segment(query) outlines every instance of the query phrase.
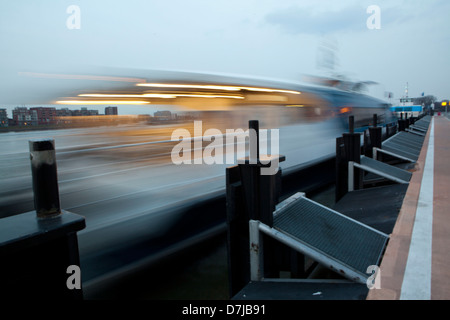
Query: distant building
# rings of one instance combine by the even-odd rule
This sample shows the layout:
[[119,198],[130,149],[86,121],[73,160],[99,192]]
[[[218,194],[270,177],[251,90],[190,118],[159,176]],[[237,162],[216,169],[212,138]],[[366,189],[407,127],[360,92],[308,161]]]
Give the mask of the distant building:
[[34,108],[30,108],[30,111],[34,114],[35,112],[37,119],[37,125],[53,124],[56,122],[57,112],[55,108],[53,107],[32,107]]
[[98,115],[98,110],[90,110],[86,108],[88,107],[81,107],[81,110],[73,110],[72,112],[72,116],[93,116]]
[[150,122],[151,120],[151,116],[148,114],[139,114],[137,117],[138,121],[141,122]]
[[8,123],[9,123],[7,115],[7,110],[5,109],[0,109],[0,127],[8,127]]
[[28,108],[24,107],[16,107],[13,111],[13,119],[15,124],[18,125],[37,125],[38,123],[37,114],[36,110],[29,110]]
[[154,113],[154,119],[158,121],[165,121],[172,120],[172,113],[169,111],[158,111]]
[[57,109],[53,107],[33,107],[29,109],[26,107],[16,107],[13,111],[12,119],[7,119],[6,109],[0,109],[0,123],[1,126],[6,126],[1,123],[4,120],[6,125],[9,122],[9,126],[27,126],[31,125],[35,126],[40,125],[46,125],[70,124],[74,117],[87,116],[99,116],[99,110],[91,110],[86,107],[83,107],[79,110],[71,110],[67,108]]
[[118,110],[117,106],[107,106],[109,107],[105,107],[105,115],[118,115]]
[[56,112],[57,116],[60,117],[68,117],[73,115],[73,113],[70,109],[66,108],[61,108],[63,109],[57,109]]

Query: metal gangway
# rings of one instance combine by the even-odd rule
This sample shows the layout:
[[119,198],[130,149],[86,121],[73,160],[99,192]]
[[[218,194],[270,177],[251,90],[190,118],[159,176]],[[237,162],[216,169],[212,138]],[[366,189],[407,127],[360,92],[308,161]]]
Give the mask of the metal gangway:
[[404,184],[408,184],[411,178],[412,173],[408,171],[385,163],[365,156],[361,156],[359,163],[352,161],[348,161],[348,192],[354,191],[354,176],[355,168],[358,168],[366,172],[369,172],[387,179],[399,183]]
[[431,121],[431,116],[427,116],[415,122],[415,123],[405,130],[399,132],[388,139],[382,142],[382,148],[373,148],[373,157],[376,161],[380,153],[386,154],[395,158],[414,163],[416,162],[420,154],[425,137],[427,131]]
[[251,280],[256,281],[271,280],[263,278],[264,272],[263,254],[264,250],[261,233],[264,233],[321,264],[327,268],[356,283],[366,284],[370,275],[367,271],[374,266],[378,266],[381,261],[384,250],[389,238],[386,234],[307,198],[304,193],[297,193],[279,204],[273,214],[273,227],[256,220],[249,220],[250,248],[250,258]]

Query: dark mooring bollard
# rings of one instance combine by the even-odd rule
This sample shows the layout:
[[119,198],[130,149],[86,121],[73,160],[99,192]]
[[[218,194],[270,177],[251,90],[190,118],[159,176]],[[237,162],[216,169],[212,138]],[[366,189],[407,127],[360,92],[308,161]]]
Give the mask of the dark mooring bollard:
[[1,219],[0,224],[0,291],[0,299],[26,299],[51,301],[65,299],[82,299],[80,258],[79,257],[77,236],[76,232],[85,228],[85,221],[84,217],[60,209],[54,140],[36,140],[29,142],[35,210]]
[[370,143],[370,147],[367,151],[367,152],[366,156],[371,157],[372,157],[373,153],[373,148],[375,147],[381,149],[382,143],[382,128],[377,126],[378,119],[377,118],[377,114],[373,114],[373,126],[369,128]]
[[406,127],[406,120],[403,119],[403,113],[400,114],[400,119],[398,121],[398,129],[399,133],[401,131],[405,131]]
[[[349,116],[349,132],[342,135],[342,138],[337,138],[336,143],[336,191],[335,202],[339,201],[348,191],[348,162],[352,161],[360,164],[361,152],[361,133],[354,133],[354,116]],[[362,187],[362,176],[359,169],[355,167],[354,178],[354,189],[357,190]]]
[[31,140],[29,143],[30,158],[32,175],[32,181],[34,196],[34,201],[36,213],[39,218],[49,217],[61,214],[59,195],[57,176],[57,170],[54,140]]
[[405,115],[405,129],[408,129],[410,124],[410,117],[409,119],[406,112]]
[[396,134],[397,132],[397,130],[398,124],[388,124],[386,127],[386,139],[387,139]]
[[[273,226],[273,212],[279,199],[281,180],[281,167],[274,175],[261,175],[261,168],[272,166],[273,161],[279,162],[284,161],[284,157],[280,156],[268,163],[261,164],[259,150],[259,122],[252,119],[249,123],[249,142],[250,148],[249,157],[238,161],[238,165],[226,169],[227,213],[228,245],[229,287],[230,298],[234,296],[250,281],[249,220],[258,220],[267,225]],[[264,268],[265,276],[272,276],[276,273],[275,240],[262,235],[264,240]]]

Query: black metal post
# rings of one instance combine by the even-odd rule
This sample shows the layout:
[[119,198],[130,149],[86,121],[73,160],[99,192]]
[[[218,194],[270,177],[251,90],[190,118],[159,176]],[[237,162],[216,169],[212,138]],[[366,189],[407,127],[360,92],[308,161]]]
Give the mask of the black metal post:
[[251,164],[255,164],[259,162],[260,153],[259,150],[259,121],[255,120],[250,120],[249,123],[249,142],[250,148],[249,152],[250,162]]
[[229,294],[231,298],[239,292],[250,280],[250,265],[249,242],[249,214],[245,207],[242,180],[239,167],[235,166],[226,169],[226,189],[227,221],[227,250]]
[[372,157],[373,153],[373,149],[374,147],[379,148],[381,149],[382,143],[382,129],[381,127],[377,127],[377,114],[373,114],[373,127],[370,127],[369,129],[370,143],[370,147],[366,155],[370,157]]
[[[242,178],[245,197],[246,206],[249,213],[249,218],[261,221],[271,227],[273,224],[273,213],[276,203],[275,198],[277,194],[276,187],[276,175],[262,175],[261,172],[262,165],[260,160],[259,147],[259,124],[257,120],[251,120],[249,123],[249,143],[250,147],[249,158],[244,164],[239,164],[240,172]],[[269,166],[272,164],[270,163],[263,166]]]
[[[342,140],[336,140],[336,166],[337,170],[336,177],[336,202],[340,200],[347,192],[348,188],[348,162],[352,161],[360,164],[361,152],[361,137],[360,133],[354,133],[354,116],[349,116],[349,133],[344,133],[342,136]],[[362,187],[362,175],[359,169],[355,167],[354,172],[354,189],[357,190]],[[342,142],[342,147],[340,146]]]
[[394,129],[394,125],[392,124],[388,124],[386,127],[386,139],[390,138],[393,134]]
[[[343,135],[345,152],[346,156],[346,162],[352,161],[359,164],[361,155],[361,148],[360,133],[344,133]],[[355,168],[354,175],[354,189],[357,190],[362,187],[362,176],[359,168]]]
[[354,116],[349,116],[349,133],[352,134],[354,133]]
[[398,123],[396,123],[393,127],[392,135],[396,135],[394,134],[398,133],[399,129],[398,128]]
[[31,166],[35,208],[37,216],[40,218],[48,217],[61,214],[57,176],[57,170],[55,150],[54,140],[48,139],[43,140],[33,140],[29,141],[29,146]]
[[[260,160],[259,147],[259,124],[257,120],[250,120],[249,125],[249,138],[250,151],[249,156],[244,162],[238,161],[238,166],[227,168],[226,172],[227,184],[227,211],[228,245],[229,285],[230,296],[232,297],[248,283],[250,279],[249,258],[249,220],[258,220],[269,226],[273,226],[273,212],[279,200],[281,180],[281,168],[275,175],[261,175],[261,167],[270,167],[272,163],[262,164]],[[274,240],[263,235],[264,247],[264,266],[265,276],[273,276],[276,271],[276,261],[274,257],[275,252]],[[276,160],[280,163],[285,157],[281,156]]]
[[400,119],[398,121],[398,129],[399,133],[401,131],[405,131],[406,125],[406,120],[403,119],[403,113],[400,114]]
[[396,134],[398,130],[398,123],[395,123],[395,125],[392,125],[391,128],[390,132],[390,136],[392,136]]
[[346,157],[345,152],[343,137],[337,137],[336,140],[336,175],[335,200],[336,204],[347,192],[348,188],[348,165],[346,161]]

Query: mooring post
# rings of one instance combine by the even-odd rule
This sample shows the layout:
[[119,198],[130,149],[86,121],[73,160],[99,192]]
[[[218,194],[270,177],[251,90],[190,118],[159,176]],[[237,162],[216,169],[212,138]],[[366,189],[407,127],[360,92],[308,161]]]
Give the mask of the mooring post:
[[367,130],[364,130],[363,134],[362,132],[363,138],[363,145],[362,154],[366,155],[367,156],[369,155],[370,145],[370,136],[368,128]]
[[385,139],[388,139],[390,136],[390,134],[392,126],[389,122],[387,125],[386,123]]
[[[271,227],[273,226],[273,212],[278,201],[278,193],[276,189],[278,184],[276,179],[281,179],[281,175],[263,175],[259,143],[259,121],[255,120],[249,120],[249,161],[239,165],[242,180],[244,195],[244,202],[248,211],[250,220],[257,220]],[[263,236],[264,246],[264,269],[265,276],[269,276],[273,277],[275,272],[275,261],[274,257],[275,251],[274,242],[271,238]],[[246,248],[249,250],[250,242]]]
[[405,129],[408,129],[410,124],[410,117],[409,119],[406,112],[405,115]]
[[401,131],[405,131],[406,125],[406,120],[403,119],[403,113],[400,114],[400,119],[398,121],[398,129],[399,133]]
[[278,193],[276,189],[278,184],[277,183],[276,174],[272,175],[265,175],[260,172],[263,167],[270,167],[273,161],[283,161],[283,158],[273,159],[267,163],[263,164],[261,163],[259,143],[259,122],[256,120],[249,120],[249,158],[239,164],[244,190],[246,207],[249,213],[249,219],[258,220],[272,227],[273,223],[273,214],[277,200]]
[[37,217],[42,218],[50,217],[61,214],[57,175],[57,170],[55,149],[54,140],[47,139],[45,140],[30,140],[29,145],[32,179],[32,183],[34,195],[34,203]]
[[373,126],[369,128],[370,143],[370,147],[366,156],[372,158],[373,154],[373,148],[377,148],[381,149],[382,143],[382,128],[377,126],[378,119],[377,118],[377,114],[373,114]]
[[386,139],[390,138],[392,136],[396,133],[398,125],[397,123],[395,124],[391,124],[393,123],[386,125]]
[[[336,160],[337,162],[336,167],[338,171],[336,176],[338,180],[336,183],[336,202],[339,201],[348,190],[348,163],[350,160],[359,164],[361,156],[361,133],[354,133],[354,116],[349,116],[349,132],[342,135],[342,140],[336,140]],[[354,172],[354,189],[357,190],[362,186],[362,175],[359,169],[355,167]],[[342,150],[340,150],[340,143],[344,144]]]
[[398,131],[398,123],[395,123],[395,125],[393,125],[393,130],[391,132],[391,136],[395,135]]
[[335,174],[336,181],[335,186],[336,184],[335,191],[335,202],[337,203],[348,191],[347,182],[348,170],[348,166],[346,160],[343,137],[336,137],[336,163],[335,170],[336,176]]
[[30,154],[35,210],[1,219],[0,228],[0,279],[0,297],[8,299],[27,299],[51,301],[65,299],[82,299],[80,257],[79,259],[78,242],[76,232],[86,227],[84,217],[60,209],[54,139],[29,141]]
[[259,126],[259,121],[255,120],[250,120],[249,123],[249,146],[250,146],[249,150],[250,164],[258,164],[258,163],[260,159]]
[[[249,123],[249,157],[238,160],[238,166],[227,168],[226,174],[227,182],[227,211],[228,245],[229,287],[231,297],[238,293],[250,280],[250,253],[249,220],[257,220],[271,227],[273,226],[273,212],[279,200],[279,187],[281,183],[281,167],[272,175],[261,174],[261,169],[265,167],[271,167],[274,160],[278,166],[279,162],[284,161],[284,157],[277,155],[277,159],[273,158],[267,163],[261,163],[259,143],[259,122],[252,119]],[[265,276],[273,276],[275,266],[273,239],[263,236],[264,242],[264,264]]]

